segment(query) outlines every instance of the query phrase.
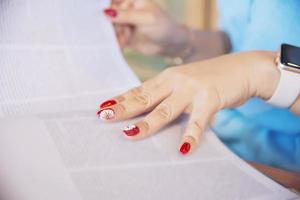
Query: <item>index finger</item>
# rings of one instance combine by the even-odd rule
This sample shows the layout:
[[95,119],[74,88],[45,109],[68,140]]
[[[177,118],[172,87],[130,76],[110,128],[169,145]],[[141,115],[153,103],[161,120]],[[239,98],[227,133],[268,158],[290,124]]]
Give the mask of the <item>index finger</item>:
[[101,119],[106,121],[119,120],[127,119],[138,115],[148,111],[158,104],[171,93],[171,85],[167,83],[162,84],[161,78],[157,77],[153,79],[148,81],[147,81],[140,86],[132,89],[101,104],[100,109],[97,114]]

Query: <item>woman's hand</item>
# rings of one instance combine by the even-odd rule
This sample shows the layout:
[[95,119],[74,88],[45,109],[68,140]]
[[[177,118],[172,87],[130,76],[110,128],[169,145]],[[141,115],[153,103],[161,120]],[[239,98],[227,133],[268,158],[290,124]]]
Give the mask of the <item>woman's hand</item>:
[[180,143],[179,148],[180,152],[184,154],[191,152],[196,148],[202,133],[216,112],[225,108],[238,106],[244,103],[251,97],[256,96],[265,99],[269,99],[275,90],[279,79],[279,72],[276,67],[275,60],[276,55],[272,52],[251,52],[228,55],[200,62],[193,63],[182,66],[169,68],[154,78],[145,82],[139,87],[133,89],[123,94],[103,103],[100,107],[98,114],[101,119],[110,121],[128,119],[146,112],[151,111],[145,118],[125,128],[124,132],[127,137],[134,140],[145,138],[153,134],[175,119],[186,110],[190,110],[190,118],[185,132]]
[[171,54],[176,50],[177,51],[176,47],[180,47],[183,48],[187,36],[185,28],[174,21],[151,0],[113,0],[111,7],[104,10],[106,15],[114,25],[117,37],[121,47],[130,46],[144,54],[149,55],[155,55],[168,53]]

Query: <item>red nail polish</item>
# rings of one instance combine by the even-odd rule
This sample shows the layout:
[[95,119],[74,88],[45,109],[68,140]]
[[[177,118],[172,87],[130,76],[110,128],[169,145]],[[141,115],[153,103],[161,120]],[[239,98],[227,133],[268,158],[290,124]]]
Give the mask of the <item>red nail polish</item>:
[[108,8],[104,10],[104,12],[107,16],[112,17],[116,17],[117,15],[117,11],[116,10],[111,8]]
[[104,102],[100,105],[100,109],[111,106],[116,104],[118,103],[114,100],[108,100]]
[[110,120],[114,118],[115,117],[115,113],[113,109],[101,109],[103,110],[99,110],[97,113],[98,117],[103,120]]
[[123,129],[123,132],[128,136],[133,136],[137,135],[140,131],[138,127],[135,125],[131,125],[126,127]]
[[186,142],[184,143],[183,143],[180,149],[180,152],[183,154],[187,154],[190,150],[191,146],[190,143]]

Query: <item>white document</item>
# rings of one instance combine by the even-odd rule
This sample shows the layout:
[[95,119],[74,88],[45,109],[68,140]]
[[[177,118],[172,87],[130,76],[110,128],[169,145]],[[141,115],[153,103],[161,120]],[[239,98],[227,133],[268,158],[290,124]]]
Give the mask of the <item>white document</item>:
[[176,149],[185,125],[185,116],[182,117],[156,135],[143,141],[133,142],[126,140],[121,133],[122,128],[132,122],[102,123],[96,118],[95,113],[100,102],[122,91],[139,84],[138,80],[125,63],[118,48],[111,26],[102,14],[102,9],[110,3],[108,1],[94,0],[2,0],[0,4],[0,151],[0,198],[6,200],[148,200],[217,199],[296,199],[297,196],[258,172],[234,155],[209,131],[205,133],[197,152],[190,156],[181,156]]
[[219,141],[214,134],[208,131],[202,139],[199,149],[191,156],[181,156],[176,149],[185,123],[183,117],[153,137],[137,142],[127,141],[121,132],[121,128],[130,122],[120,122],[112,124],[100,122],[94,115],[94,111],[73,112],[54,114],[48,114],[31,117],[5,119],[0,121],[0,174],[2,178],[2,192],[7,199],[20,200],[60,199],[105,200],[150,200],[155,199],[162,200],[169,199],[176,200],[187,199],[196,200],[200,199],[209,200],[222,199],[226,200],[239,199],[268,199],[272,200],[295,199],[296,195],[290,192],[256,171],[227,150]]
[[102,10],[109,2],[102,0],[0,0],[0,116],[11,116],[29,113],[54,112],[87,108],[99,104],[102,93],[113,91],[122,91],[139,83],[137,78],[126,65],[120,53],[116,41],[112,39],[113,31],[108,21],[104,16]]

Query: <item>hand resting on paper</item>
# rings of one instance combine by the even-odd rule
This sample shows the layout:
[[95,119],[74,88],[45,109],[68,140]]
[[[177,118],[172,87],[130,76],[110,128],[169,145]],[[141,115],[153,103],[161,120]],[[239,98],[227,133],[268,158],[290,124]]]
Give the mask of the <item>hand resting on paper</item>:
[[[184,112],[190,113],[190,118],[185,131],[179,144],[179,151],[183,154],[187,154],[195,150],[203,132],[216,112],[224,108],[235,107],[245,103],[250,97],[259,97],[265,100],[269,99],[275,91],[280,75],[275,63],[276,53],[264,51],[255,51],[242,53],[231,54],[204,61],[198,62],[176,67],[172,67],[164,71],[152,79],[145,82],[140,86],[113,98],[101,104],[98,114],[101,119],[107,121],[124,120],[151,111],[145,118],[125,128],[124,132],[128,139],[135,140],[143,139],[152,135],[175,119]],[[292,106],[292,110],[299,114],[299,100]]]

